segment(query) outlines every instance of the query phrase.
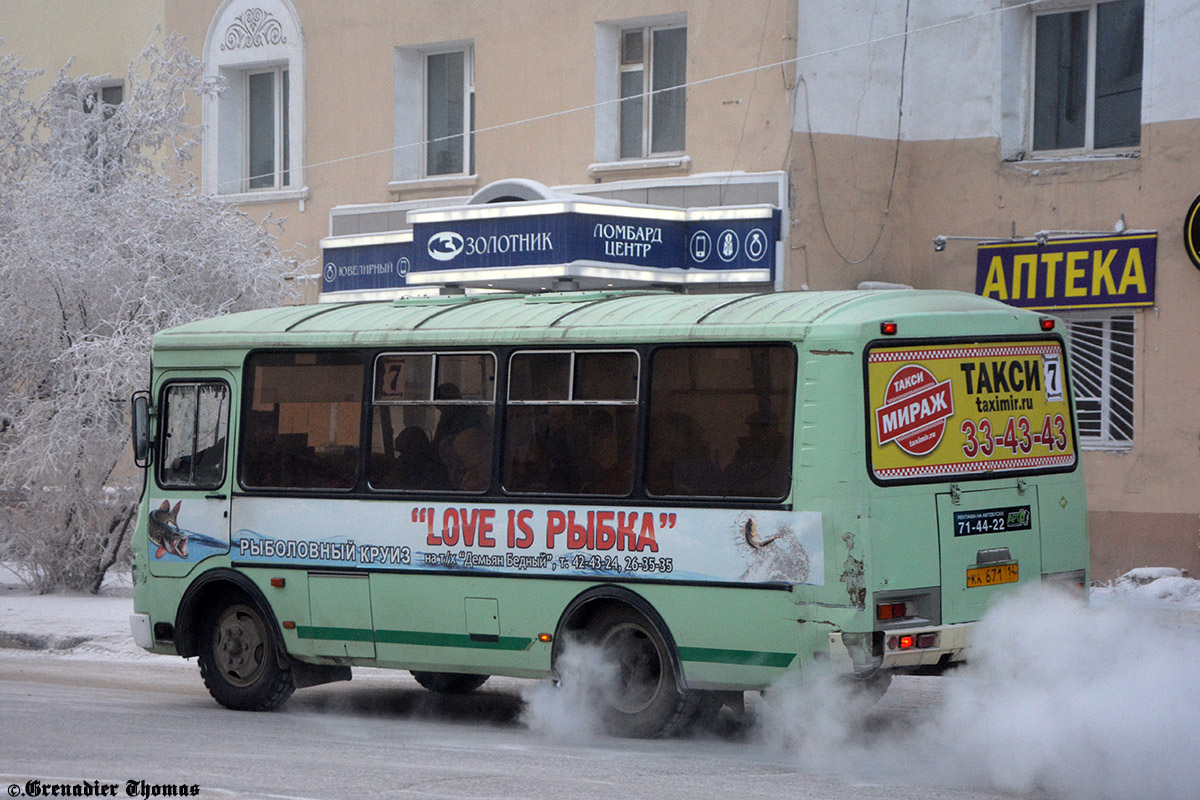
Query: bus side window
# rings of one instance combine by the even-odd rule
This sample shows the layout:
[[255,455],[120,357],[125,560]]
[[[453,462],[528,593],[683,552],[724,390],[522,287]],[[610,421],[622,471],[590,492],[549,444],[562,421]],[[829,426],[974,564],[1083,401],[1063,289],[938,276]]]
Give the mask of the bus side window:
[[162,456],[159,460],[159,484],[164,487],[181,488],[215,488],[224,484],[229,405],[229,389],[223,381],[197,383],[175,383],[168,385],[164,394],[164,410]]
[[357,483],[363,368],[356,353],[301,352],[297,353],[253,353],[246,361],[247,384],[240,449],[241,483],[251,488],[351,489]]
[[491,484],[492,447],[495,411],[495,357],[491,352],[449,353],[386,353],[376,359],[372,416],[373,426],[368,476],[371,488],[384,490],[484,492]]
[[646,487],[650,495],[665,497],[723,497],[784,499],[790,488],[796,365],[794,349],[786,346],[699,346],[658,348],[653,357]]
[[504,454],[503,485],[507,492],[624,496],[632,492],[638,393],[638,354],[630,351],[535,351],[515,353],[511,359]]

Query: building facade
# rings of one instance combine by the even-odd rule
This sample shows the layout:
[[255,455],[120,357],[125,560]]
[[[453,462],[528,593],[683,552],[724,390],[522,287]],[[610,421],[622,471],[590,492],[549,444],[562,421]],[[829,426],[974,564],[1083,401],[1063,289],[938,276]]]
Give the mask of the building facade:
[[[226,90],[193,114],[203,131],[202,184],[253,215],[285,219],[285,240],[315,264],[306,299],[312,302],[414,291],[663,284],[683,291],[841,289],[882,283],[977,292],[1063,316],[1074,348],[1095,577],[1103,580],[1145,563],[1200,570],[1200,428],[1194,410],[1200,386],[1189,329],[1200,294],[1200,258],[1184,236],[1200,186],[1200,95],[1194,90],[1200,59],[1186,38],[1200,26],[1200,8],[1186,0],[942,0],[890,3],[849,0],[833,8],[819,0],[528,2],[377,0],[165,0],[144,10],[181,34]],[[432,255],[429,219],[483,226],[489,220],[493,249],[571,239],[576,251],[539,258],[506,251],[505,271],[450,270]],[[553,234],[538,221],[555,213],[584,233]],[[611,233],[611,246],[598,255],[581,241]]]

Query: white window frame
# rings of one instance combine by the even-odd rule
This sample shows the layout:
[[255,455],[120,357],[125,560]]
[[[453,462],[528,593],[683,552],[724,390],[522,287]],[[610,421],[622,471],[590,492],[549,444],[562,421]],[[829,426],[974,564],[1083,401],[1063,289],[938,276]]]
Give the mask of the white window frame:
[[[1095,152],[1122,152],[1137,151],[1141,146],[1141,140],[1134,144],[1118,146],[1097,151],[1095,147],[1095,103],[1097,51],[1097,33],[1098,7],[1112,0],[1098,0],[1098,2],[1066,4],[1038,10],[1031,17],[1028,40],[1028,83],[1025,138],[1028,152],[1037,157],[1085,154]],[[1035,124],[1037,55],[1036,50],[1038,18],[1068,14],[1085,10],[1088,14],[1086,82],[1084,118],[1084,141],[1081,147],[1035,150],[1034,129]],[[1143,93],[1145,90],[1145,74],[1143,69]]]
[[[475,96],[475,52],[473,40],[456,40],[393,48],[394,77],[393,110],[393,167],[389,190],[398,195],[408,192],[427,193],[470,193],[477,182],[477,160],[474,156],[474,129],[470,118]],[[464,61],[464,130],[469,139],[464,143],[468,149],[464,154],[464,172],[444,175],[428,175],[427,170],[427,64],[429,56],[462,50],[466,55]]]
[[[300,20],[291,0],[258,0],[250,7],[242,0],[223,0],[212,18],[204,45],[203,57],[206,80],[225,89],[219,93],[206,93],[203,99],[203,143],[201,169],[203,191],[231,204],[257,204],[298,200],[302,211],[309,193],[305,181],[305,45]],[[285,123],[277,106],[274,186],[249,190],[249,75],[276,70],[288,71],[287,160],[288,185],[282,185],[282,148],[279,140]],[[276,78],[276,103],[281,102],[281,82]]]
[[[685,12],[636,18],[596,22],[595,30],[595,68],[594,163],[589,166],[589,174],[596,176],[609,173],[624,173],[648,170],[689,170],[691,165],[690,157],[686,153],[687,142],[685,125],[684,150],[643,155],[639,157],[623,158],[620,152],[620,102],[621,46],[624,33],[635,29],[661,30],[679,28],[688,29],[688,21]],[[645,87],[653,87],[652,67],[647,72]],[[643,126],[647,125],[651,112],[643,110]],[[648,153],[649,145],[644,143],[643,153]],[[651,95],[646,95],[644,102],[648,102]]]
[[[1135,389],[1138,317],[1133,311],[1127,309],[1108,312],[1064,312],[1066,338],[1071,346],[1072,364],[1072,389],[1075,400],[1080,449],[1125,452],[1132,450],[1135,428]],[[1099,433],[1085,433],[1082,429],[1082,416],[1095,417],[1096,413]],[[1080,411],[1081,404],[1098,404],[1098,411]],[[1113,331],[1116,321],[1129,326],[1127,331]],[[1099,332],[1085,331],[1079,323],[1086,323],[1090,328],[1099,324]],[[1128,355],[1113,352],[1115,348],[1128,348]],[[1095,387],[1094,391],[1088,390],[1087,385]]]
[[[653,90],[655,67],[657,63],[654,45],[654,33],[668,30],[683,30],[686,38],[687,24],[670,24],[626,27],[621,29],[617,55],[618,93],[620,97],[620,79],[627,72],[638,71],[642,73],[641,119],[642,123],[642,139],[640,153],[629,155],[620,153],[620,128],[621,110],[626,100],[622,99],[618,106],[618,155],[621,160],[632,159],[645,159],[679,154],[686,151],[686,126],[683,149],[657,152],[653,150],[654,114]],[[625,35],[640,31],[642,38],[642,57],[636,64],[625,64],[623,58]],[[685,105],[684,115],[686,119],[686,89],[684,89]]]
[[[290,111],[290,78],[288,65],[276,65],[272,67],[246,70],[241,77],[245,84],[243,103],[243,117],[245,124],[242,133],[245,139],[242,150],[242,192],[266,192],[283,190],[290,187],[290,143],[287,139],[288,125],[287,115]],[[252,180],[266,175],[253,175],[250,160],[251,120],[249,82],[254,75],[272,74],[273,102],[274,106],[273,157],[274,167],[270,176],[272,180],[270,186],[251,187]],[[284,102],[284,77],[288,76],[288,103]]]
[[[475,141],[474,119],[475,97],[475,62],[473,45],[463,46],[425,50],[422,54],[422,100],[421,104],[422,134],[422,152],[421,156],[422,176],[428,178],[438,178],[475,175],[474,145]],[[463,170],[459,172],[430,173],[428,169],[428,152],[431,141],[428,116],[429,100],[429,83],[428,64],[431,57],[459,52],[463,53],[463,117],[462,122]]]

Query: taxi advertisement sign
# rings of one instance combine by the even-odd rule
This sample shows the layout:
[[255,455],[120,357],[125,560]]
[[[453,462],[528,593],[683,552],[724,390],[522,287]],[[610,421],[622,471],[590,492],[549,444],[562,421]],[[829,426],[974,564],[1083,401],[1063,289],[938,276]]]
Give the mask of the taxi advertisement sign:
[[871,470],[876,481],[887,482],[1074,468],[1077,459],[1065,382],[1062,345],[1057,341],[1018,341],[1009,342],[876,347],[868,351],[867,362]]

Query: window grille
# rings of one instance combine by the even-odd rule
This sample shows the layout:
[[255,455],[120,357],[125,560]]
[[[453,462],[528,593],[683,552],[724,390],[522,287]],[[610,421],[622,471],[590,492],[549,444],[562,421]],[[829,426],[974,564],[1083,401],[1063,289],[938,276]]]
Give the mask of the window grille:
[[1134,317],[1130,314],[1099,317],[1080,317],[1067,320],[1067,331],[1072,352],[1072,384],[1075,396],[1080,445],[1084,449],[1127,450],[1132,447],[1134,424]]

